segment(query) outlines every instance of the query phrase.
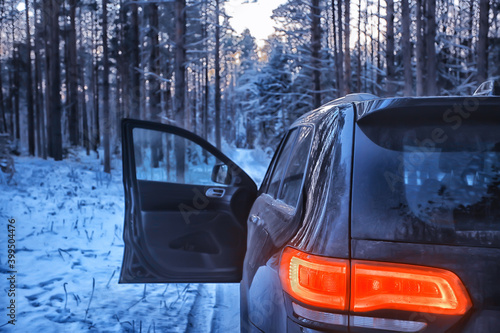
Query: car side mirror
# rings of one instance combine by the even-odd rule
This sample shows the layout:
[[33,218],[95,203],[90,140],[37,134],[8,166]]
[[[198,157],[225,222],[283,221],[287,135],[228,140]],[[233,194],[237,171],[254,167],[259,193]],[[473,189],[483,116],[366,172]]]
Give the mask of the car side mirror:
[[231,183],[232,177],[226,164],[216,164],[213,168],[211,178],[212,181],[216,183],[228,185]]

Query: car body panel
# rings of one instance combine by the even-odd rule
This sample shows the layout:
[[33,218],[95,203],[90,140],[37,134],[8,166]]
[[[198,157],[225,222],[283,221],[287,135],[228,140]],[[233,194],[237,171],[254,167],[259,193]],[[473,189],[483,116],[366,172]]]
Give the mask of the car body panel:
[[306,190],[305,209],[302,226],[289,244],[303,251],[322,255],[349,259],[349,233],[350,191],[352,156],[354,116],[354,110],[351,104],[345,104],[340,106],[336,106],[321,120],[321,124],[316,125],[317,135],[311,153],[311,159],[317,162],[310,166],[305,186]]
[[[491,332],[492,323],[500,324],[500,284],[498,283],[500,274],[500,249],[473,247],[424,244],[415,244],[407,243],[352,239],[352,251],[353,259],[358,259],[387,262],[393,262],[441,268],[455,273],[461,280],[465,286],[473,303],[473,307],[463,323],[456,319],[456,329],[462,332]],[[404,313],[407,319],[416,320],[423,319],[429,323],[429,328],[424,332],[438,332],[448,328],[439,324],[447,316],[423,313]]]
[[286,332],[286,324],[287,313],[282,305],[284,304],[283,293],[281,289],[281,285],[278,273],[279,269],[279,255],[273,255],[265,265],[259,267],[255,274],[253,281],[248,292],[248,297],[249,319],[251,323],[268,332]]

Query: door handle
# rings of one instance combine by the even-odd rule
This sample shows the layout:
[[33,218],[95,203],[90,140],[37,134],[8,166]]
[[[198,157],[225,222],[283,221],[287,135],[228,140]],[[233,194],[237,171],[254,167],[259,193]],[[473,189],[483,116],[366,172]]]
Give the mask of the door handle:
[[209,188],[206,192],[206,196],[208,197],[217,198],[221,198],[224,196],[225,192],[225,190],[221,188]]
[[260,222],[260,217],[256,215],[251,215],[249,220],[251,220],[249,221],[255,224],[258,224],[259,220]]

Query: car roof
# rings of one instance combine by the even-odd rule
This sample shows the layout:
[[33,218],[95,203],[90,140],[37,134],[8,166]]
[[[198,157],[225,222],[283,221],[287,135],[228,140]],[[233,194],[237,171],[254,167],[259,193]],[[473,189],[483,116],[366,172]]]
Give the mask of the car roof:
[[402,112],[429,107],[438,109],[447,108],[454,110],[458,107],[462,107],[468,110],[473,107],[479,105],[487,105],[500,107],[500,97],[496,96],[475,96],[415,97],[403,97],[381,98],[371,94],[363,94],[351,94],[327,103],[316,109],[306,113],[295,121],[292,127],[308,124],[315,124],[319,123],[334,110],[333,106],[338,106],[344,104],[355,105],[356,115],[356,121],[375,113],[398,109]]

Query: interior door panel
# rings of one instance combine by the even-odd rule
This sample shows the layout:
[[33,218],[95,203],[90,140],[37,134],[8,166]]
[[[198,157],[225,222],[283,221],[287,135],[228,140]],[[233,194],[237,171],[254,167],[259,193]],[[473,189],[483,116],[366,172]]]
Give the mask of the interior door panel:
[[[245,173],[217,149],[196,135],[173,126],[134,120],[123,120],[123,157],[125,200],[125,226],[124,231],[125,251],[120,282],[125,283],[158,282],[239,282],[246,248],[247,216],[256,195],[256,185]],[[217,184],[211,178],[211,168],[217,163],[227,164],[232,180],[230,184]],[[184,169],[184,175],[175,168],[181,158]],[[184,140],[181,152],[176,145],[180,138]]]

